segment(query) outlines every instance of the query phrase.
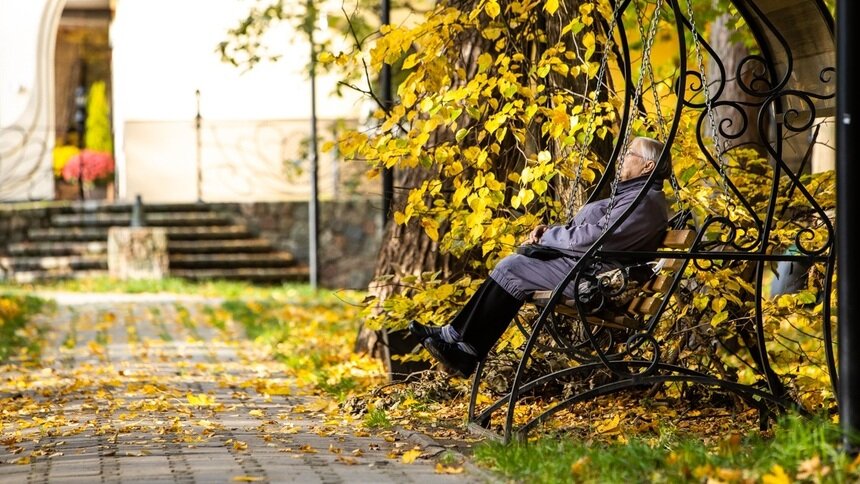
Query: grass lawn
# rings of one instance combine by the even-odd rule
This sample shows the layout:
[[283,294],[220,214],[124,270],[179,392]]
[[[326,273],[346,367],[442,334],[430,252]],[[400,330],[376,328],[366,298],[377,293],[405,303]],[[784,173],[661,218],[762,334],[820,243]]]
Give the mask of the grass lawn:
[[793,482],[857,482],[860,477],[860,460],[855,460],[838,450],[841,434],[839,426],[825,418],[807,419],[795,416],[783,418],[773,430],[763,435],[756,430],[745,436],[731,434],[708,444],[701,435],[689,434],[682,435],[668,429],[662,429],[652,437],[637,436],[621,442],[587,442],[553,436],[543,436],[532,442],[505,446],[498,443],[483,443],[475,449],[475,457],[478,462],[494,469],[519,482],[571,482],[610,483],[659,482],[676,483],[705,482],[785,484]]
[[[165,293],[214,297],[229,299],[259,299],[268,298],[283,299],[297,296],[304,297],[311,297],[315,294],[309,285],[299,283],[279,285],[255,285],[250,283],[219,280],[196,282],[178,278],[166,278],[159,280],[140,280],[118,281],[105,276],[85,279],[51,281],[32,284],[15,284],[7,282],[0,283],[0,291],[19,294],[37,291],[45,291],[107,293],[128,293],[132,294],[153,293]],[[331,290],[320,290],[319,294],[331,293]]]
[[4,293],[0,292],[0,363],[4,362],[13,357],[19,356],[23,357],[39,355],[43,329],[32,322],[32,317],[46,308],[46,301],[36,297],[25,295]]

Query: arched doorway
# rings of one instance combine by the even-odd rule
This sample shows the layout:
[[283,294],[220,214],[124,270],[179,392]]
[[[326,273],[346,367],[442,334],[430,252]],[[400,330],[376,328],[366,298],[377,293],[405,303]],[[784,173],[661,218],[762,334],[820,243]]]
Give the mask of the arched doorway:
[[55,198],[60,199],[114,199],[114,182],[113,144],[110,113],[111,99],[111,49],[109,39],[109,29],[112,15],[109,0],[70,0],[65,4],[57,28],[54,62],[55,149],[53,155],[53,167],[55,179]]

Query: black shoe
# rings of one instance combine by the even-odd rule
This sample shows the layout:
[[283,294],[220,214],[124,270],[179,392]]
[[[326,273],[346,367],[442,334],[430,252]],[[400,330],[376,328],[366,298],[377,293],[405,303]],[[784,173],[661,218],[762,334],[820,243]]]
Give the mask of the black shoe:
[[423,342],[426,338],[431,337],[442,339],[442,331],[441,327],[424,325],[414,320],[409,323],[408,328],[409,332]]
[[460,349],[458,345],[445,342],[440,339],[432,337],[428,337],[421,342],[431,355],[451,372],[466,378],[470,377],[475,370],[478,364],[478,360],[476,356],[470,354]]

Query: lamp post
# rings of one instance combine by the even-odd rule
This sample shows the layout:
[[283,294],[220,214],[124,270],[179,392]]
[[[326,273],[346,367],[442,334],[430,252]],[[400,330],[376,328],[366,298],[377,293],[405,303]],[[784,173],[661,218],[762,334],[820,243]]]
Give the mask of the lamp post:
[[856,72],[850,47],[860,40],[860,35],[855,23],[860,20],[856,0],[839,0],[837,4],[837,152],[837,252],[838,264],[837,287],[838,291],[839,363],[839,408],[841,425],[844,432],[844,444],[847,451],[857,453],[860,448],[860,349],[860,309],[853,285],[853,275],[860,271],[860,259],[855,251],[860,241],[856,231],[849,229],[860,210],[855,182],[860,181],[856,164],[856,140],[860,133],[860,97],[856,91],[856,84],[860,79]]
[[200,104],[200,89],[195,90],[196,106],[195,127],[196,133],[196,163],[197,185],[197,203],[203,203],[202,192],[202,118]]
[[[86,99],[85,89],[83,82],[75,89],[75,110],[74,119],[78,136],[77,143],[79,150],[78,156],[79,160],[78,187],[80,200],[85,200],[84,183],[84,151],[85,143]],[[82,72],[86,69],[82,65]]]
[[319,207],[318,194],[318,157],[317,134],[316,89],[316,47],[314,39],[314,32],[317,21],[317,12],[312,0],[307,0],[307,30],[310,46],[310,76],[311,98],[311,117],[310,138],[311,159],[310,176],[311,180],[309,208],[309,267],[310,285],[315,292],[318,288],[318,226],[319,218],[318,211]]

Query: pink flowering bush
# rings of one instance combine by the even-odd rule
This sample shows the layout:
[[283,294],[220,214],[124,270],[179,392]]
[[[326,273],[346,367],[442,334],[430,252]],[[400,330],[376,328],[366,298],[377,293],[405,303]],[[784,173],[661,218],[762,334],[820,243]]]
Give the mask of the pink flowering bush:
[[69,182],[75,182],[79,180],[80,176],[81,165],[83,164],[83,178],[84,182],[92,182],[107,181],[114,171],[114,159],[110,153],[90,150],[85,150],[70,158],[62,168],[62,175],[63,179]]

